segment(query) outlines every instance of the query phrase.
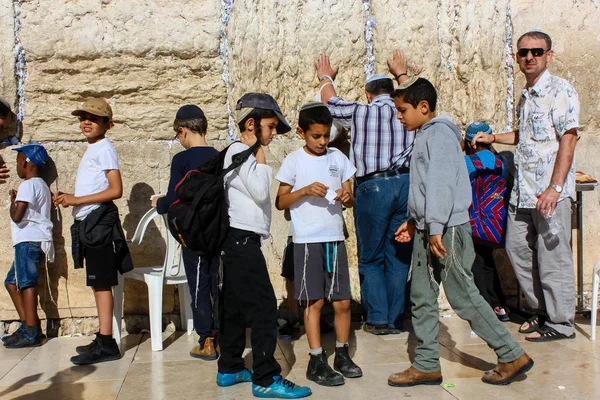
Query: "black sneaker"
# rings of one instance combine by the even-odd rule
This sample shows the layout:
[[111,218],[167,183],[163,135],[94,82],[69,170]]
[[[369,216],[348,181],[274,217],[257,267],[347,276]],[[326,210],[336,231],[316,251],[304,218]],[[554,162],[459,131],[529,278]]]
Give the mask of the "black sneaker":
[[70,361],[76,365],[88,365],[103,362],[111,361],[120,359],[122,357],[118,345],[112,336],[105,344],[98,335],[94,341],[98,343],[92,347],[89,347],[90,352],[71,357]]
[[288,340],[298,339],[300,335],[300,321],[296,320],[295,321],[289,320],[279,329],[279,335],[281,339]]
[[363,376],[361,368],[352,361],[349,355],[348,348],[348,344],[343,347],[336,347],[335,352],[334,365],[334,369],[342,374],[346,378],[357,378]]
[[22,336],[22,335],[25,331],[24,327],[22,325],[21,327],[10,335],[3,337],[2,340],[6,347],[6,344],[9,344],[18,341]]
[[344,377],[340,374],[334,371],[328,364],[325,352],[318,355],[311,355],[306,374],[306,378],[322,386],[336,386],[344,384]]
[[387,325],[386,324],[374,325],[367,322],[366,321],[363,325],[363,330],[368,333],[370,333],[376,335],[385,335],[389,334],[389,330]]
[[[97,336],[90,344],[83,346],[77,346],[75,350],[77,354],[81,355],[89,353],[94,351],[95,347],[99,346],[98,345],[98,341]],[[96,335],[98,334],[97,332]]]
[[5,342],[4,345],[7,348],[13,349],[22,348],[33,347],[37,347],[41,346],[41,336],[38,332],[30,336],[27,332],[23,331],[17,338],[9,342]]

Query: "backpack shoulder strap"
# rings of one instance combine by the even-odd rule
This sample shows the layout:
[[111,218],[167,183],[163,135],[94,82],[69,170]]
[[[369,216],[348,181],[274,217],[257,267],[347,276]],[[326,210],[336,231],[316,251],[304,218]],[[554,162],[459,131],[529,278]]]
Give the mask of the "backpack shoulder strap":
[[[232,157],[232,163],[225,169],[219,174],[219,178],[222,178],[230,172],[235,169],[242,165],[257,148],[261,146],[260,141],[257,140],[257,142],[249,148],[239,153],[234,154]],[[225,149],[223,150],[224,154],[224,158],[231,145],[230,145]],[[232,145],[237,142],[240,142],[236,140]]]

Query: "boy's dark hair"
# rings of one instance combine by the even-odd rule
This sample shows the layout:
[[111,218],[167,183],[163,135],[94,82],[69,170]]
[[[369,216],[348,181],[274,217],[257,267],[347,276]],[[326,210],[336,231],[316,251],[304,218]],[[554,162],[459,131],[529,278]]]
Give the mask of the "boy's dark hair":
[[201,117],[187,120],[179,120],[175,119],[173,123],[173,128],[176,133],[180,127],[186,128],[193,132],[200,134],[206,134],[208,125],[206,117]]
[[305,132],[309,131],[311,123],[312,124],[331,125],[333,122],[333,118],[327,106],[323,105],[318,105],[311,107],[303,108],[300,110],[298,122],[299,127]]
[[551,50],[552,48],[552,41],[549,35],[544,32],[538,31],[529,31],[520,36],[517,42],[517,48],[518,48],[521,41],[526,37],[528,37],[536,39],[542,39],[545,41],[547,48],[546,50]]
[[7,107],[0,101],[0,117],[3,118],[7,117],[11,112],[11,109]]
[[256,125],[260,126],[261,120],[267,118],[278,118],[274,111],[270,110],[255,108],[242,120],[238,123],[238,127],[240,132],[244,132],[246,128],[245,129],[245,124],[250,118],[254,119]]
[[437,101],[437,92],[431,82],[424,78],[419,78],[412,84],[405,88],[397,89],[393,94],[392,98],[402,98],[405,102],[411,104],[415,109],[421,101],[427,101],[431,112],[435,112]]
[[379,79],[374,81],[366,83],[365,90],[375,96],[382,94],[392,94],[394,91],[394,84],[392,79]]

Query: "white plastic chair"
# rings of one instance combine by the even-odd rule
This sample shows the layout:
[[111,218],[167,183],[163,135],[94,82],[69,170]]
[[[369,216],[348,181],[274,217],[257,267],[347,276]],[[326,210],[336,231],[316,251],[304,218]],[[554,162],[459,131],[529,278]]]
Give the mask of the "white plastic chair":
[[598,306],[598,296],[600,272],[600,259],[595,263],[593,272],[592,295],[591,320],[591,333],[590,340],[595,342],[596,330],[596,325]]
[[[181,256],[175,259],[177,242],[166,228],[166,249],[163,265],[137,268],[123,275],[119,274],[119,284],[114,290],[114,305],[113,334],[116,341],[120,344],[123,307],[124,278],[134,279],[146,282],[148,289],[149,315],[152,351],[163,351],[162,330],[163,285],[178,285],[180,305],[180,313],[182,325],[187,321],[187,331],[190,335],[194,327],[191,308],[191,298]],[[154,207],[142,217],[137,227],[131,243],[139,245],[150,222],[159,215]],[[166,216],[161,216],[165,226],[167,227]]]

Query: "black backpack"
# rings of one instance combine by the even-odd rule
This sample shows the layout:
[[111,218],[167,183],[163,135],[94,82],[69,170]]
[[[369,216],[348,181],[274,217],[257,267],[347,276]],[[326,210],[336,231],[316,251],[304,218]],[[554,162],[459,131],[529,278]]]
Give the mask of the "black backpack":
[[231,145],[226,148],[201,165],[195,170],[190,170],[176,186],[175,191],[177,198],[169,207],[167,217],[170,232],[181,245],[200,254],[209,255],[218,255],[226,237],[229,226],[228,204],[226,204],[224,184],[223,180],[225,175],[243,164],[260,144],[258,140],[252,147],[233,156],[231,165],[227,169],[223,169],[225,156]]

